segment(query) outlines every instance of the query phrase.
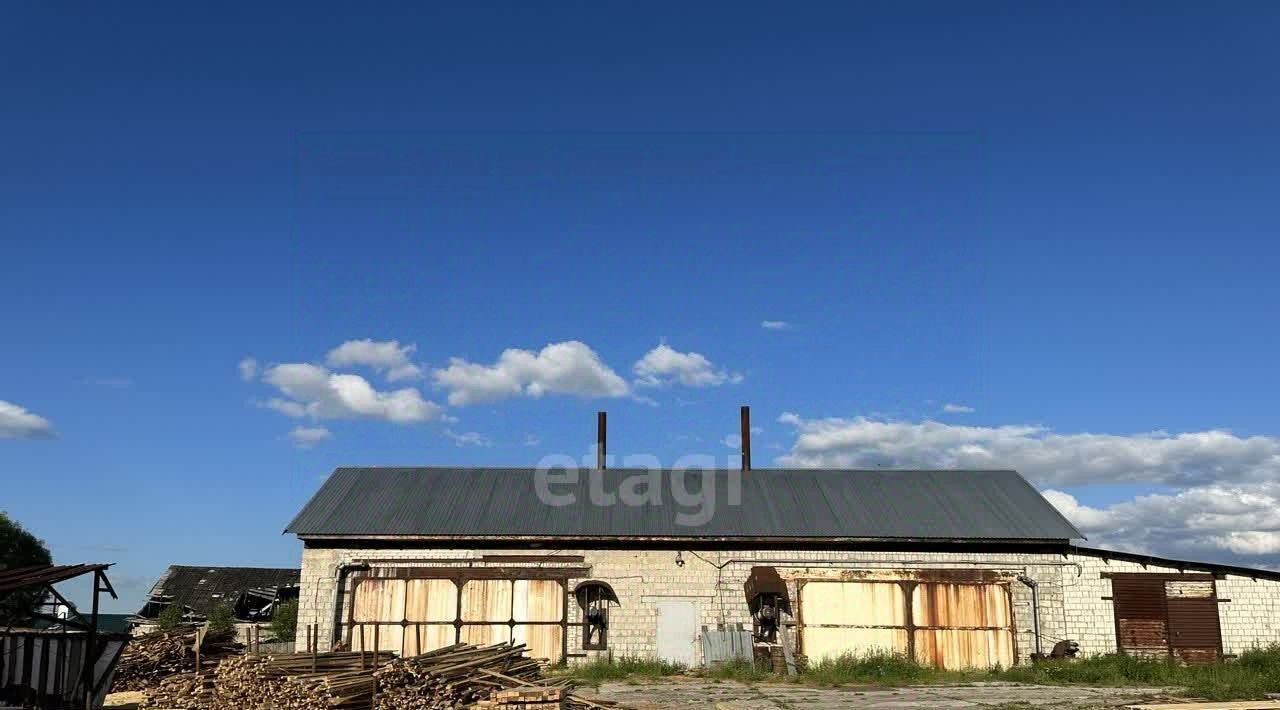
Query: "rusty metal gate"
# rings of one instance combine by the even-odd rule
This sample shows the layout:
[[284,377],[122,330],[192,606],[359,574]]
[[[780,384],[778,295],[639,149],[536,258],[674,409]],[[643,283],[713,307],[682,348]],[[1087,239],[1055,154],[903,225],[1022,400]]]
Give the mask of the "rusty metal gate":
[[406,568],[380,571],[354,579],[346,637],[351,650],[391,650],[408,657],[460,642],[482,645],[502,642],[525,643],[531,656],[559,663],[567,652],[568,577],[577,570],[498,568]]
[[1117,646],[1121,652],[1142,656],[1175,656],[1187,662],[1210,662],[1220,657],[1222,649],[1215,583],[1211,575],[1173,574],[1116,573],[1108,575],[1111,579]]
[[850,653],[887,652],[910,656],[919,661],[947,669],[1011,666],[1016,661],[1011,595],[1008,581],[986,572],[948,571],[935,574],[924,572],[912,579],[843,581],[809,580],[799,582],[799,605],[797,611],[801,651],[814,661]]

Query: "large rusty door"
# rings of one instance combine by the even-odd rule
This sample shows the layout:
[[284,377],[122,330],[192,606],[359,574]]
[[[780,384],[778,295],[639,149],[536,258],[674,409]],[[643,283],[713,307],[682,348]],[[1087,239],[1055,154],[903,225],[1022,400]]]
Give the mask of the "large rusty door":
[[1112,579],[1112,593],[1116,624],[1117,645],[1121,652],[1139,656],[1167,655],[1170,650],[1163,576],[1117,576]]
[[984,579],[976,572],[963,581],[919,581],[915,579],[851,581],[805,581],[799,589],[799,615],[802,651],[813,661],[849,654],[889,653],[914,657],[918,661],[946,669],[983,668],[1013,665],[1016,659],[1012,627],[1013,621],[1008,584]]
[[1173,655],[1187,662],[1209,662],[1221,656],[1221,638],[1214,581],[1210,575],[1135,574],[1112,574],[1112,596],[1116,622],[1117,646],[1121,652],[1141,656],[1162,656]]
[[1015,661],[1010,593],[1007,585],[982,583],[922,582],[915,587],[912,599],[912,618],[914,626],[914,654],[918,661],[951,670],[970,668],[1011,667]]
[[408,657],[460,642],[482,645],[507,642],[527,644],[529,656],[559,662],[565,655],[567,588],[563,578],[527,578],[535,575],[521,570],[482,570],[424,569],[386,570],[381,573],[399,576],[357,578],[350,607],[350,649],[355,650],[388,650]]
[[809,581],[802,585],[799,592],[802,623],[801,639],[803,651],[812,662],[845,654],[866,655],[872,653],[889,653],[906,654],[908,650],[908,632],[906,623],[907,603],[903,585],[895,581]]

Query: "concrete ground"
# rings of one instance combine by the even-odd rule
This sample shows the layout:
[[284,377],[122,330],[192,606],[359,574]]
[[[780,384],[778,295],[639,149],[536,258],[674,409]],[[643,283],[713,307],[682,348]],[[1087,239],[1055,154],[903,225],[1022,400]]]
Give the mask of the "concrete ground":
[[596,691],[601,698],[620,702],[641,710],[839,710],[852,707],[865,708],[1013,708],[1052,707],[1056,710],[1101,710],[1149,700],[1166,692],[1162,689],[1104,688],[1024,685],[1004,683],[985,683],[961,685],[928,685],[894,688],[855,687],[819,688],[782,683],[762,683],[750,685],[729,681],[719,682],[702,679],[672,679],[636,683],[624,682],[606,683]]

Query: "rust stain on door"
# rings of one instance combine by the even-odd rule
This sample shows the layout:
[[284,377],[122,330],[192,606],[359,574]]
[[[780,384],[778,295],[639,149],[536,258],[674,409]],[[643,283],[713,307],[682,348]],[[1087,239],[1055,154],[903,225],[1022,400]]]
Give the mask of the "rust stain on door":
[[814,660],[849,653],[861,655],[876,651],[912,655],[922,662],[948,669],[1013,665],[1015,658],[1010,597],[1008,584],[981,582],[989,577],[930,573],[916,575],[932,581],[909,580],[893,581],[809,581],[800,589],[801,641],[804,653]]
[[916,659],[944,669],[955,670],[970,668],[1009,667],[1015,663],[1010,598],[1007,586],[998,584],[980,584],[937,582],[922,582],[915,587],[912,599],[912,617],[916,628],[913,639]]

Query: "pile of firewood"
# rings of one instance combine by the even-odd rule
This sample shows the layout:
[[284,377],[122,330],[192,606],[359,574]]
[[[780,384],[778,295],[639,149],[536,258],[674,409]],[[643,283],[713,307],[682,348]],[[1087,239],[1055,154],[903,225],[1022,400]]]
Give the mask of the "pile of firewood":
[[493,691],[534,683],[540,676],[538,662],[523,655],[525,648],[504,643],[492,646],[478,647],[462,644],[446,647],[419,656],[396,660],[379,669],[374,675],[378,684],[376,707],[380,710],[439,710],[467,705],[488,697]]
[[572,695],[570,681],[546,682],[541,677],[539,661],[525,657],[525,646],[505,643],[482,647],[458,644],[413,657],[398,660],[390,652],[339,652],[281,655],[238,655],[223,658],[215,674],[190,672],[172,676],[147,689],[145,707],[195,710],[451,710],[491,700],[503,691],[532,689],[556,696],[555,705],[573,709],[618,707]]
[[218,710],[239,710],[243,708],[294,708],[300,710],[327,708],[369,708],[372,701],[375,669],[393,658],[392,653],[333,652],[311,655],[248,656],[225,661],[219,668],[216,681],[214,707]]
[[525,646],[504,643],[485,647],[457,644],[414,657],[395,660],[376,671],[377,691],[375,702],[376,710],[447,710],[473,705],[480,708],[517,706],[542,707],[562,707],[574,710],[622,708],[614,703],[586,698],[572,692],[572,682],[568,679],[553,681],[542,680],[540,663],[524,656]]
[[164,678],[157,684],[144,690],[144,707],[151,707],[178,710],[205,710],[214,707],[214,678],[209,675],[191,672],[174,675]]
[[197,632],[196,627],[183,627],[168,631],[159,631],[130,639],[118,661],[113,683],[113,692],[153,689],[163,680],[174,675],[203,671],[211,673],[223,658],[244,653],[244,646],[234,640],[234,634],[206,634],[200,649],[199,660],[201,668],[196,668],[197,658],[194,648]]

